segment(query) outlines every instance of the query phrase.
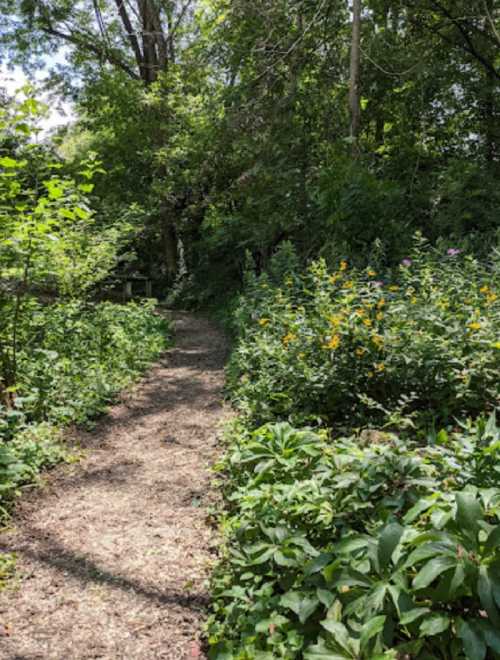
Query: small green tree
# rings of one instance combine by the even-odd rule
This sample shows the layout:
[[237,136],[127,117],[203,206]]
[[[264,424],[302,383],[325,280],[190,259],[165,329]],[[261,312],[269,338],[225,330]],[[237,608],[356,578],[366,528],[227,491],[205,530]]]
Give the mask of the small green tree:
[[84,297],[107,275],[117,262],[120,249],[129,232],[127,225],[112,225],[100,233],[88,196],[92,191],[94,174],[103,170],[93,154],[82,165],[77,178],[64,175],[61,165],[47,149],[36,144],[32,139],[36,133],[36,123],[44,107],[29,95],[24,101],[6,106],[0,113],[0,400],[8,405],[12,405],[17,379],[18,354],[23,331],[29,324],[31,313],[36,306],[36,296],[75,298]]

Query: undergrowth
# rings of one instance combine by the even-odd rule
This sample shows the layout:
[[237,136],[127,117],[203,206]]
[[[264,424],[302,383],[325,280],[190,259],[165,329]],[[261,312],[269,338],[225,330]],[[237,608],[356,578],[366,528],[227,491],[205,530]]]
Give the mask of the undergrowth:
[[209,657],[225,660],[414,658],[419,660],[500,658],[500,434],[495,409],[498,404],[499,337],[498,265],[483,265],[452,248],[440,255],[419,244],[396,272],[354,271],[343,261],[333,273],[318,261],[303,275],[278,255],[274,271],[262,276],[247,275],[247,288],[233,319],[239,336],[229,367],[228,382],[233,401],[240,414],[227,430],[227,453],[217,466],[225,499],[220,519],[225,538],[224,553],[212,579],[213,613],[208,624]]
[[20,379],[13,390],[12,405],[0,407],[0,518],[5,518],[15,497],[20,493],[22,487],[34,482],[42,469],[52,466],[66,458],[68,454],[63,442],[61,428],[70,423],[81,424],[103,412],[116,394],[138,377],[165,347],[168,336],[168,323],[156,313],[152,303],[120,305],[108,303],[95,304],[75,302],[44,306],[32,300],[32,323],[23,327],[21,341],[22,349],[18,357]]

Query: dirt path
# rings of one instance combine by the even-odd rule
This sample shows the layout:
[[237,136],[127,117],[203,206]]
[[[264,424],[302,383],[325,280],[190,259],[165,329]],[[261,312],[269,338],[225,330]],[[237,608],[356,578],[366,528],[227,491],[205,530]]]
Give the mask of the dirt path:
[[205,581],[215,542],[205,520],[210,476],[207,468],[214,455],[217,425],[224,412],[222,406],[223,367],[226,350],[224,338],[205,320],[181,313],[175,315],[176,345],[146,377],[135,392],[111,410],[93,432],[78,434],[79,442],[92,450],[84,462],[60,468],[50,477],[48,487],[25,499],[15,517],[15,529],[1,537],[2,548],[17,554],[22,580],[19,589],[0,593],[0,623],[9,626],[10,636],[0,637],[0,657],[11,660],[104,658],[108,660],[181,659],[203,657],[197,644],[207,598]]

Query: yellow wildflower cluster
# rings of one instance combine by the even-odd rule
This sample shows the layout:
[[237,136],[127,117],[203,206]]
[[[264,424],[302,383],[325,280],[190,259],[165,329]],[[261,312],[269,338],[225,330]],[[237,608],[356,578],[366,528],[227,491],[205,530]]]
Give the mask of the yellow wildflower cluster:
[[496,301],[498,297],[496,293],[492,291],[488,285],[484,285],[480,290],[480,294],[481,293],[485,296],[487,304],[491,304]]
[[346,269],[347,271],[348,265],[347,261],[343,260],[340,263],[340,271],[345,271]]
[[366,353],[366,349],[362,347],[360,347],[355,350],[355,353],[358,358],[359,357],[364,357],[362,356]]
[[259,325],[263,327],[264,327],[269,324],[270,320],[269,318],[263,318],[259,319]]
[[330,350],[335,350],[340,346],[341,340],[340,336],[337,334],[333,336],[332,336],[328,343],[324,344],[324,348]]
[[481,324],[478,322],[473,322],[468,324],[468,328],[473,331],[476,331],[480,329],[481,328]]
[[380,373],[384,371],[385,371],[385,367],[384,363],[375,363],[374,366],[375,370]]
[[335,328],[339,327],[341,325],[343,318],[342,320],[342,316],[336,315],[338,316],[332,316],[328,319],[331,325]]
[[372,322],[371,319],[365,318],[367,319],[363,319],[363,324],[368,327],[370,327],[372,326]]
[[371,339],[372,343],[378,348],[379,348],[383,347],[384,343],[383,337],[377,334],[372,334]]
[[295,340],[298,337],[293,333],[289,333],[283,337],[282,340],[283,344],[286,346],[291,342]]
[[367,273],[369,277],[375,277],[377,275],[376,271],[370,269],[370,270],[367,271]]

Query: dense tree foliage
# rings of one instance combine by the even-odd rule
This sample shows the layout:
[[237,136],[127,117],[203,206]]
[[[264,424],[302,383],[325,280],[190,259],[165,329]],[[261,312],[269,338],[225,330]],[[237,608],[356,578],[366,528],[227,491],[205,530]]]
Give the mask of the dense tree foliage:
[[231,2],[216,0],[193,2],[16,2],[4,0],[4,14],[11,16],[0,33],[6,55],[33,67],[41,55],[61,49],[67,54],[67,65],[58,65],[51,80],[76,96],[81,119],[61,140],[70,160],[82,159],[89,150],[97,151],[109,175],[96,190],[96,203],[105,218],[133,217],[142,228],[138,268],[171,283],[181,271],[199,279],[207,297],[221,290],[218,281],[239,281],[247,248],[262,268],[281,241],[292,240],[304,260],[319,253],[332,260],[342,255],[365,261],[377,238],[384,244],[388,264],[403,256],[414,231],[418,229],[434,241],[443,236],[482,249],[485,234],[495,234],[499,148],[499,13],[494,0],[468,2],[391,0],[368,0],[361,4],[359,37],[353,40],[355,22],[348,3],[340,0]]

